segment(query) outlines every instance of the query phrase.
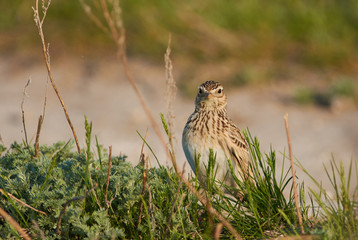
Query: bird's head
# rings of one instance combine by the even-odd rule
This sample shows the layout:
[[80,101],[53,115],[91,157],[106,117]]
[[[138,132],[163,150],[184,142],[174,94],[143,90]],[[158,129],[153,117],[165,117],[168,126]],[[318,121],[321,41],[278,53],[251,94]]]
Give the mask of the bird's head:
[[222,110],[226,108],[226,105],[227,97],[222,86],[219,82],[211,81],[206,81],[198,87],[198,93],[195,100],[196,108],[200,109],[211,110]]

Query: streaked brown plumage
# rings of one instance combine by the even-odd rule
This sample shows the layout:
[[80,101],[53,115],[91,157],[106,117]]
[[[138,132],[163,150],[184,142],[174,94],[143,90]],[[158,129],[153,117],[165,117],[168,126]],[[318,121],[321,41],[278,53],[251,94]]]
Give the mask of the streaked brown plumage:
[[[228,118],[226,109],[227,101],[227,97],[220,82],[208,81],[199,86],[199,90],[195,102],[195,110],[189,117],[183,132],[182,141],[183,148],[187,159],[193,171],[198,173],[199,180],[205,184],[206,180],[206,170],[208,163],[210,150],[211,148],[216,156],[217,172],[215,179],[233,187],[237,186],[230,172],[228,158],[231,162],[237,177],[242,180],[245,177],[251,174],[249,166],[250,160],[249,150],[247,144],[240,131],[232,121]],[[196,172],[195,159],[200,155],[198,170]]]

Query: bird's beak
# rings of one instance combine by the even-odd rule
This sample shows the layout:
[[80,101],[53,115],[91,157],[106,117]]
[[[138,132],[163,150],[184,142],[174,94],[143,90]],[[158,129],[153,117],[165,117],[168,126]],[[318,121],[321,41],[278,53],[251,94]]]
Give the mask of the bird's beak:
[[201,94],[201,99],[204,101],[208,100],[213,98],[213,95],[212,94],[208,92],[205,92]]

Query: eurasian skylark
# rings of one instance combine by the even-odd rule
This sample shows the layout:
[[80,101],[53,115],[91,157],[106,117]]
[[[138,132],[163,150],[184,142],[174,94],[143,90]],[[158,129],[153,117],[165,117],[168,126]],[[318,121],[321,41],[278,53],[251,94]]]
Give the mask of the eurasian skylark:
[[[250,164],[250,158],[248,146],[240,131],[227,115],[226,107],[227,103],[227,97],[221,84],[213,81],[208,81],[199,86],[199,90],[195,100],[195,110],[189,117],[184,129],[182,139],[182,145],[187,159],[194,173],[198,174],[199,181],[205,185],[206,183],[206,170],[208,166],[209,157],[211,148],[216,158],[216,163],[217,171],[215,177],[217,181],[222,182],[228,186],[235,187],[237,186],[231,173],[228,161],[231,161],[235,174],[241,181],[245,177],[251,175],[249,164]],[[199,158],[198,170],[196,168],[195,161]]]

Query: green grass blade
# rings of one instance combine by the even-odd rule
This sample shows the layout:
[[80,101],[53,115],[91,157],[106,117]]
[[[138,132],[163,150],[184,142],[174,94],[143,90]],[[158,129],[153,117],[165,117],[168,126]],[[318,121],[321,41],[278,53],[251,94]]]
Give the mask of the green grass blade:
[[148,143],[139,132],[140,131],[136,131],[137,133],[148,148],[151,152],[156,160],[157,163],[160,168],[161,166],[161,165],[158,158],[157,157],[153,150]]

